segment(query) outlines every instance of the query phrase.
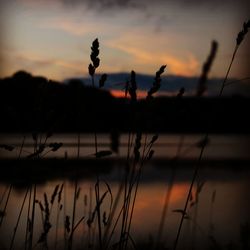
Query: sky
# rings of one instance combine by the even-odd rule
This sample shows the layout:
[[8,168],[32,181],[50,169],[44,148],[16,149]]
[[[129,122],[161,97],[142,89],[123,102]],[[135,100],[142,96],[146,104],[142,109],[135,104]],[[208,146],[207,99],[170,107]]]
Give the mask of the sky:
[[[243,22],[249,20],[250,6],[246,0],[148,0],[31,0],[10,0],[1,2],[0,19],[1,23],[0,54],[0,77],[8,76],[19,70],[25,70],[35,75],[42,75],[55,80],[62,80],[67,78],[84,76],[88,75],[88,68],[91,43],[95,38],[99,38],[101,64],[97,71],[103,73],[129,72],[134,69],[137,73],[154,74],[161,65],[167,65],[166,73],[185,76],[199,76],[202,66],[209,53],[212,39],[218,41],[219,45],[218,53],[210,75],[212,77],[223,77],[230,61],[238,32],[241,30]],[[243,78],[249,76],[248,68],[250,55],[250,39],[248,35],[243,42],[235,60],[231,73],[231,77]]]

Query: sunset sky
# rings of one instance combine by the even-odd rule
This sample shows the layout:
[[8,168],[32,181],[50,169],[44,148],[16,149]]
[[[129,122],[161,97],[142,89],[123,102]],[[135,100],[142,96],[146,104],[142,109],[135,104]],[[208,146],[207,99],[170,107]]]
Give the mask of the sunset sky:
[[[1,8],[0,73],[0,77],[10,76],[16,71],[22,69],[37,75],[43,75],[56,80],[62,80],[66,78],[86,76],[89,62],[90,47],[93,40],[98,37],[100,44],[100,53],[101,65],[97,72],[128,72],[134,70],[139,73],[152,74],[163,64],[168,64],[167,73],[188,76],[196,76],[200,74],[202,65],[208,54],[212,39],[219,41],[219,51],[210,76],[220,77],[224,76],[235,45],[235,39],[242,26],[243,22],[249,19],[250,8],[246,1],[242,0],[174,0],[71,0],[10,0],[1,2]],[[250,37],[247,36],[240,49],[230,76],[242,78],[248,77],[247,66],[250,58],[249,51]]]

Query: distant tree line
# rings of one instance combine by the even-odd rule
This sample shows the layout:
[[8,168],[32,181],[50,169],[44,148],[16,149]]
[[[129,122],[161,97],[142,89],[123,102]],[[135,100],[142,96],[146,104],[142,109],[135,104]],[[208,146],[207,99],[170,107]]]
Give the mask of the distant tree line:
[[200,133],[204,132],[225,133],[246,133],[250,132],[250,124],[248,118],[250,99],[241,97],[226,97],[222,98],[210,97],[158,97],[146,102],[142,100],[131,106],[129,99],[121,98],[115,98],[107,91],[98,89],[83,85],[82,82],[76,79],[71,80],[66,84],[50,80],[43,77],[35,77],[28,73],[20,70],[11,77],[5,78],[0,80],[0,101],[1,123],[0,128],[2,133],[9,132],[90,132],[94,130],[98,132],[110,132],[114,131],[125,132],[129,129],[140,130],[152,132],[183,133]]

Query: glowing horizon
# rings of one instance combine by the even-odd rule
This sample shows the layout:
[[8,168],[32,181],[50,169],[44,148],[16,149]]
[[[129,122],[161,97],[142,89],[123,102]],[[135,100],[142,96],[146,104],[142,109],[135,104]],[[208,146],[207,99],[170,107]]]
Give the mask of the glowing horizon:
[[[249,17],[245,15],[244,0],[241,5],[230,0],[219,3],[215,0],[209,2],[192,0],[188,6],[184,0],[179,0],[175,2],[156,0],[153,4],[148,1],[140,1],[129,0],[124,2],[120,0],[108,0],[106,6],[103,1],[93,0],[75,1],[56,0],[52,2],[39,0],[35,2],[31,0],[12,0],[1,4],[2,16],[2,31],[3,35],[1,41],[1,66],[0,77],[9,76],[19,70],[24,70],[36,75],[42,75],[52,79],[61,81],[67,78],[87,76],[91,43],[97,36],[100,43],[100,55],[101,63],[97,73],[110,73],[129,72],[134,69],[137,73],[153,75],[161,65],[167,64],[167,74],[186,76],[199,76],[203,64],[209,52],[212,40],[217,40],[219,44],[219,51],[209,77],[224,77],[235,45],[235,39],[243,24]],[[238,52],[236,60],[230,76],[240,78],[247,77],[247,65],[249,61],[249,37],[247,37]]]

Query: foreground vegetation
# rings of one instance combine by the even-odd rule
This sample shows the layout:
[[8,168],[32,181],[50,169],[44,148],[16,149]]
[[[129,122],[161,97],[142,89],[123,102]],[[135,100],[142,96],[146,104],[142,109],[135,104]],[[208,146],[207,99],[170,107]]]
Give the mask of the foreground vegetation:
[[[121,250],[146,248],[151,249],[166,249],[163,231],[173,184],[175,180],[175,173],[173,172],[164,203],[157,237],[151,242],[137,244],[131,234],[131,229],[143,167],[154,155],[154,143],[158,140],[158,135],[149,136],[150,126],[150,106],[155,94],[161,88],[161,77],[167,69],[166,65],[162,65],[155,74],[151,88],[148,90],[145,102],[149,112],[144,112],[144,130],[141,129],[141,115],[137,108],[137,91],[136,72],[131,71],[131,76],[125,87],[124,97],[129,97],[129,107],[133,111],[129,120],[126,162],[122,180],[116,194],[105,180],[101,180],[98,171],[96,171],[96,179],[93,189],[89,189],[89,195],[84,196],[85,211],[79,215],[77,204],[80,198],[81,190],[78,180],[76,171],[74,181],[74,192],[72,196],[70,214],[65,207],[69,205],[67,199],[65,189],[65,183],[58,184],[50,194],[45,192],[42,200],[37,198],[37,183],[27,186],[19,212],[15,225],[10,245],[5,249],[15,249],[17,231],[21,221],[26,223],[23,242],[22,249],[80,249],[117,249]],[[190,219],[189,208],[195,207],[192,221],[196,221],[199,199],[204,183],[199,182],[197,178],[200,170],[200,164],[203,158],[205,149],[209,142],[209,133],[205,131],[205,135],[196,144],[199,149],[199,156],[195,165],[186,200],[183,208],[176,208],[174,212],[180,214],[180,220],[174,243],[171,249],[176,250],[179,246],[184,222]],[[41,121],[43,117],[39,112],[44,96],[36,100],[35,114],[37,129],[32,131],[33,143],[33,151],[27,157],[31,159],[40,160],[48,154],[59,150],[62,145],[60,142],[46,143],[53,135],[53,124],[47,127],[42,126]],[[201,97],[206,90],[206,81],[216,55],[218,46],[217,42],[213,41],[209,55],[203,66],[202,72],[197,87],[196,96]],[[89,73],[92,83],[92,87],[96,88],[96,72],[100,64],[99,53],[99,42],[97,38],[92,43],[89,68]],[[223,91],[227,85],[227,80],[236,54],[250,27],[250,21],[247,21],[237,36],[235,49],[219,93],[217,97],[223,96]],[[99,159],[111,155],[118,148],[117,136],[113,137],[113,150],[100,150],[96,123],[93,123],[93,139],[95,147],[94,158]],[[13,185],[9,185],[3,193],[1,200],[0,224],[1,230],[8,210],[8,203],[13,191]],[[242,249],[249,249],[248,235],[249,231],[249,224],[245,224],[242,228]],[[80,128],[76,125],[77,137],[77,159],[80,159],[80,147],[81,141]],[[209,237],[212,244],[212,249],[221,249],[211,230]],[[104,73],[98,80],[98,87],[102,89],[108,77]],[[26,139],[24,135],[22,144],[19,150],[18,159],[22,156]],[[182,144],[181,140],[174,160],[179,160]],[[75,108],[82,109],[81,99],[76,97]],[[14,148],[10,145],[1,144],[1,149],[10,151]],[[78,231],[79,227],[85,227],[85,236],[79,235]],[[181,88],[177,96],[181,99],[185,93],[185,89]],[[96,121],[95,116],[100,115],[94,112],[91,117],[86,118],[87,122],[92,119]],[[41,217],[40,230],[35,229],[39,224],[37,220],[39,213]],[[211,208],[215,201],[215,192],[211,200]],[[99,105],[99,100],[91,100]],[[78,124],[79,115],[74,120]],[[198,228],[194,227],[194,235]],[[105,116],[102,121],[105,122]],[[79,243],[81,238],[83,242]],[[52,234],[52,226],[54,229]]]

